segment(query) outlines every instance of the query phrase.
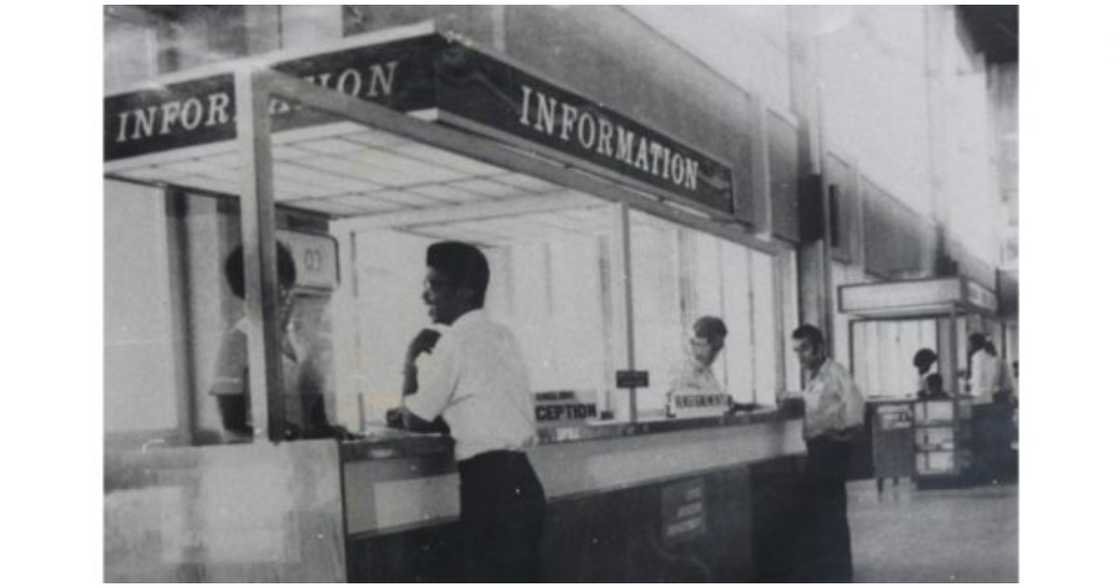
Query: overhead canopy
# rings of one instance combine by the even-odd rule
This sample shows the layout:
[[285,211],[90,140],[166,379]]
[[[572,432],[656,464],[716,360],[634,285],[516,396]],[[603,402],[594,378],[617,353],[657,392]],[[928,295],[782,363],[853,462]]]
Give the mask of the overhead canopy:
[[867,318],[887,319],[896,318],[908,318],[968,313],[977,313],[994,316],[997,310],[997,299],[992,291],[973,281],[959,276],[939,278],[839,285],[839,306],[840,312]]
[[[237,110],[233,70],[244,66],[268,68],[354,98],[493,139],[511,147],[624,184],[676,204],[730,219],[733,213],[732,172],[727,165],[656,130],[445,35],[426,24],[390,32],[347,37],[331,48],[304,55],[288,51],[241,62],[229,62],[209,71],[177,74],[136,90],[105,97],[104,133],[105,169],[111,177],[186,185],[227,194],[238,194],[243,163],[237,150],[234,114]],[[552,183],[492,165],[307,108],[291,100],[273,97],[269,103],[276,202],[338,218],[360,217],[554,194],[565,191]]]

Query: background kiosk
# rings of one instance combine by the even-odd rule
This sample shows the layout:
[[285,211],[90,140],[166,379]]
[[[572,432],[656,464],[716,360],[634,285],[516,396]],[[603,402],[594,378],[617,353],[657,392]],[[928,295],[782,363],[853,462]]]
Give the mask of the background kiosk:
[[[970,331],[990,329],[996,309],[995,294],[968,278],[952,276],[928,279],[842,285],[839,289],[839,311],[855,316],[849,321],[850,361],[855,378],[868,395],[871,474],[882,482],[882,478],[914,475],[920,486],[963,481],[973,462],[971,412],[972,400],[965,393],[963,376],[969,367],[965,342]],[[916,374],[910,358],[921,347],[929,347],[936,352],[947,398],[938,400],[917,400]],[[892,349],[893,356],[879,353],[879,343]],[[881,326],[892,327],[884,337],[876,329]]]
[[[105,439],[105,576],[108,581],[231,581],[454,580],[457,507],[455,468],[447,438],[385,431],[372,426],[383,406],[361,399],[350,428],[368,433],[361,440],[282,440],[282,335],[279,331],[275,244],[284,229],[337,237],[323,258],[337,254],[340,273],[327,272],[321,291],[358,298],[369,293],[366,271],[393,297],[419,306],[420,282],[354,260],[363,229],[403,228],[418,239],[463,238],[483,243],[542,233],[580,236],[587,255],[599,261],[575,285],[603,284],[602,321],[587,327],[602,344],[603,370],[567,370],[613,383],[588,391],[576,386],[553,401],[594,397],[596,412],[618,414],[613,421],[574,421],[544,428],[530,455],[549,500],[542,575],[549,580],[743,579],[777,577],[788,572],[787,519],[799,507],[792,500],[797,458],[804,453],[799,416],[772,406],[748,413],[671,421],[644,419],[636,383],[614,385],[616,373],[637,373],[631,235],[655,226],[686,227],[744,258],[761,255],[754,269],[760,276],[783,246],[752,236],[735,218],[731,167],[656,131],[423,25],[345,38],[334,47],[280,54],[161,79],[141,89],[105,97],[105,177],[109,182],[182,189],[235,202],[247,267],[245,300],[254,441],[240,445],[207,444],[191,419],[202,397],[183,400],[181,432],[144,432],[145,439]],[[366,320],[346,313],[333,316],[335,374],[359,372],[363,359],[338,332]],[[406,339],[389,335],[416,332],[398,313],[384,313],[365,333],[377,333],[370,345],[394,346],[396,362]],[[606,132],[626,138],[633,155],[604,155]],[[402,256],[403,241],[394,241],[384,256]],[[643,146],[658,144],[657,167]]]

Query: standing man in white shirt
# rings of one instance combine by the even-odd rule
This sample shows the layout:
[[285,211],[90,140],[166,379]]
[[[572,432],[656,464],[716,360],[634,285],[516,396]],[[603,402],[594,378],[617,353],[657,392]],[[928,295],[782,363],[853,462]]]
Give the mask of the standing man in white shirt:
[[969,389],[973,400],[972,413],[974,472],[983,482],[997,481],[1006,476],[1013,465],[1014,458],[1011,451],[1013,410],[1011,404],[1012,387],[1007,368],[987,336],[981,333],[972,333],[969,337]]
[[410,343],[405,360],[405,392],[399,418],[405,428],[429,429],[438,416],[444,420],[455,443],[455,455],[460,475],[460,522],[463,534],[464,575],[469,580],[535,581],[539,573],[539,544],[543,529],[546,495],[524,450],[535,441],[536,432],[526,364],[510,330],[491,321],[482,311],[489,279],[488,263],[480,250],[472,245],[447,240],[429,246],[426,257],[428,269],[422,298],[434,323],[445,327],[442,334],[426,328]]
[[1001,371],[1000,360],[984,333],[972,333],[969,337],[969,377],[968,381],[969,392],[973,399],[974,406],[985,405],[990,405],[999,391]]
[[810,378],[803,392],[805,407],[803,435],[807,445],[806,484],[806,510],[800,545],[798,578],[807,581],[851,581],[852,575],[850,532],[847,519],[846,481],[853,442],[863,429],[864,400],[846,369],[828,357],[823,334],[814,326],[805,324],[793,331],[794,348],[800,362]]

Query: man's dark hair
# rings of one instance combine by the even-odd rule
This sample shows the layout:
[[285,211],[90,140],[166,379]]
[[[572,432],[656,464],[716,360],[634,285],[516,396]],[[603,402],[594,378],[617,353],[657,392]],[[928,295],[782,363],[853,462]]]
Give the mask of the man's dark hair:
[[695,321],[693,325],[693,331],[695,335],[706,340],[710,341],[714,339],[724,339],[728,332],[724,323],[720,318],[712,316],[702,316]]
[[974,349],[980,349],[984,348],[988,341],[987,337],[983,333],[975,332],[970,334],[968,338],[969,346]]
[[[226,258],[224,266],[224,272],[227,283],[234,295],[241,299],[245,297],[244,266],[243,245],[237,245]],[[285,289],[290,289],[295,282],[296,268],[293,256],[286,246],[277,242],[277,272],[280,285]]]
[[452,287],[466,287],[475,291],[469,303],[477,307],[483,307],[489,280],[489,267],[485,256],[476,246],[456,241],[440,241],[429,246],[426,255],[426,262],[428,266],[444,274],[452,283]]
[[824,348],[824,337],[822,332],[815,326],[808,324],[803,324],[795,329],[792,334],[793,339],[804,339],[809,341],[811,345],[820,348]]
[[919,368],[931,365],[938,360],[938,356],[934,351],[928,348],[921,348],[915,354],[912,362],[914,367]]

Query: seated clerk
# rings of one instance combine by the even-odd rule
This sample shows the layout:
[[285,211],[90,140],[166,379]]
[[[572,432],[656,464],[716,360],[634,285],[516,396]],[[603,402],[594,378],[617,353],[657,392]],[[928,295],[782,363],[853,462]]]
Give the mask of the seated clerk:
[[[675,417],[675,397],[680,394],[707,395],[724,394],[725,392],[712,371],[711,367],[725,346],[725,341],[728,331],[722,319],[712,316],[702,316],[692,324],[692,337],[688,340],[689,351],[685,359],[677,369],[666,393],[666,416]],[[759,405],[752,403],[738,403],[728,396],[728,407],[731,412],[756,410]]]
[[936,398],[943,398],[947,397],[943,389],[943,382],[941,377],[937,372],[938,355],[929,348],[921,348],[915,354],[912,362],[918,373],[917,385],[918,391],[917,395],[919,399]]
[[536,429],[527,366],[511,331],[492,321],[482,312],[490,274],[486,258],[478,248],[461,242],[445,241],[429,246],[426,257],[428,269],[422,298],[434,323],[447,327],[439,337],[432,329],[422,330],[408,347],[405,370],[406,378],[402,406],[387,413],[387,422],[409,429],[430,427],[442,415],[455,443],[454,452],[460,477],[460,519],[465,580],[535,581],[539,573],[539,545],[543,531],[545,498],[542,486],[524,450],[535,441]]
[[[284,439],[336,437],[343,438],[353,437],[344,429],[330,425],[326,419],[321,374],[314,373],[311,363],[299,357],[290,335],[290,327],[293,305],[292,288],[295,282],[296,270],[294,259],[287,247],[277,243],[277,270],[279,285],[279,312],[280,330],[283,335],[281,350],[284,388],[282,397],[285,408],[285,422],[283,434]],[[215,374],[210,393],[216,398],[224,432],[226,442],[246,442],[252,440],[254,431],[251,415],[248,364],[248,321],[243,317],[223,334],[219,350]],[[242,246],[238,245],[227,257],[224,264],[224,275],[231,292],[239,299],[244,300],[244,259]]]
[[722,394],[725,392],[710,368],[723,348],[727,332],[726,326],[721,319],[711,316],[702,316],[692,324],[692,336],[688,341],[689,353],[676,371],[666,394],[666,416],[674,417],[674,398],[679,395]]

